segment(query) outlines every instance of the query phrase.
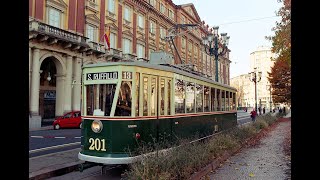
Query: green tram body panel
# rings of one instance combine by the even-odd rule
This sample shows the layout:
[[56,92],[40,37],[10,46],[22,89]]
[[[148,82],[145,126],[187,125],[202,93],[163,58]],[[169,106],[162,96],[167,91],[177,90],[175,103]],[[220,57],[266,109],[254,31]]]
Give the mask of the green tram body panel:
[[[236,126],[237,122],[237,118],[236,113],[224,113],[222,114],[214,114],[198,116],[190,116],[173,118],[142,120],[101,120],[103,127],[102,131],[99,133],[94,133],[91,129],[91,124],[93,120],[88,119],[84,119],[84,129],[82,129],[83,136],[81,140],[83,145],[82,148],[81,153],[89,156],[108,157],[129,157],[129,152],[136,154],[135,150],[139,147],[135,136],[136,132],[140,134],[139,142],[143,141],[147,143],[155,143],[159,137],[158,142],[165,140],[173,144],[176,140],[183,139],[190,139],[194,140],[194,136],[204,137],[215,133],[215,125],[218,125],[218,132]],[[90,145],[89,138],[97,139],[105,139],[106,145],[106,151],[89,150]],[[129,125],[136,125],[136,128],[128,128]]]
[[[83,121],[81,143],[81,154],[94,157],[117,158],[130,157],[128,152],[132,152],[135,157],[139,142],[153,143],[165,140],[169,140],[170,143],[174,143],[178,140],[185,139],[192,139],[204,137],[213,134],[218,130],[218,132],[228,129],[237,125],[237,116],[236,111],[228,109],[229,111],[223,111],[205,112],[197,114],[175,114],[175,80],[179,79],[187,82],[191,82],[212,88],[230,92],[236,94],[236,89],[228,85],[215,82],[207,78],[192,74],[176,68],[140,62],[109,62],[111,63],[85,65],[83,69],[82,104],[83,102],[82,111]],[[113,103],[111,107],[110,116],[99,115],[92,117],[92,114],[87,114],[87,93],[86,86],[96,84],[115,84],[116,91]],[[149,78],[147,84],[148,94],[150,94],[152,78],[156,77],[156,85],[157,93],[155,114],[160,114],[160,89],[160,80],[165,79],[165,87],[168,88],[167,82],[170,81],[170,91],[165,91],[164,99],[169,98],[170,106],[166,103],[163,109],[165,110],[164,117],[160,116],[158,120],[155,115],[151,120],[151,108],[148,108],[148,117],[143,117],[143,77]],[[119,96],[119,92],[120,86],[122,81],[127,81],[131,82],[132,104],[131,116],[123,116],[124,118],[115,115],[116,103]],[[91,126],[94,119],[102,120],[103,128],[99,134],[92,131]],[[108,73],[104,78],[95,78],[91,79],[86,76],[89,74],[98,74],[100,73]],[[137,112],[134,105],[136,101],[140,101]],[[95,148],[105,147],[105,151],[95,149]],[[140,133],[140,138],[136,140],[136,133]],[[126,75],[127,72],[132,73],[129,79]],[[148,96],[148,107],[152,97]],[[136,95],[137,90],[139,90],[138,98]],[[220,92],[221,103],[222,101],[222,93]],[[137,89],[137,82],[139,82],[139,89]],[[116,74],[111,76],[110,72]],[[139,81],[135,80],[139,77]],[[202,98],[204,101],[204,94]]]

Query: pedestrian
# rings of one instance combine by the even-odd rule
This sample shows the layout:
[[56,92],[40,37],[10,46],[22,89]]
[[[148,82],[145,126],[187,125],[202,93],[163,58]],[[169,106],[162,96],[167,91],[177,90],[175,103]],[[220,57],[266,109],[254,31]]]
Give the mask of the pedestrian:
[[261,114],[261,107],[258,108],[259,114],[260,116]]
[[263,114],[265,114],[265,107],[263,107]]
[[287,108],[283,107],[283,113],[286,114],[286,109]]
[[257,113],[253,107],[253,110],[250,112],[252,121],[255,122],[256,117]]

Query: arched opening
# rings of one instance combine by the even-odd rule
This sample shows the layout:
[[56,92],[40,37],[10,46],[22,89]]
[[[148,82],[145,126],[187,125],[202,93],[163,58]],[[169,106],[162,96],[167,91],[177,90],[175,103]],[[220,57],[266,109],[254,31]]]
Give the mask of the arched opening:
[[56,86],[57,82],[56,78],[57,70],[56,66],[54,62],[55,58],[53,57],[46,57],[48,58],[44,59],[40,67],[40,80],[39,109],[39,113],[42,118],[45,121],[41,121],[44,122],[48,119],[53,119],[55,118],[56,98]]

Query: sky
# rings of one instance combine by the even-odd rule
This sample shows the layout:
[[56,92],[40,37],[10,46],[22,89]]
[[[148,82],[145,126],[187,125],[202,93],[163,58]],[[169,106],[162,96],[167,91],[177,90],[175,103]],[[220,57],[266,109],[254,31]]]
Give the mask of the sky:
[[265,39],[265,36],[275,35],[271,29],[276,26],[276,22],[281,20],[281,18],[275,15],[282,5],[282,3],[278,3],[277,0],[201,0],[172,0],[176,5],[193,3],[196,9],[198,14],[203,21],[211,27],[215,26],[219,26],[219,34],[225,32],[230,38],[228,47],[231,51],[229,57],[232,62],[230,66],[230,74],[231,78],[242,74],[246,74],[249,72],[250,62],[250,53],[254,52],[259,46],[267,46],[271,47],[271,41]]

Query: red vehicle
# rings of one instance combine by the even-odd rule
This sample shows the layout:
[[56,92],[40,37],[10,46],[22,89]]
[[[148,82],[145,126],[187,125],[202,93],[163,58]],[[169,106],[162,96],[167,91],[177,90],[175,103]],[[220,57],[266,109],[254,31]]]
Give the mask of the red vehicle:
[[64,115],[55,119],[53,123],[53,128],[56,130],[62,128],[81,128],[82,124],[81,116],[81,112],[79,111],[74,111],[67,113]]

